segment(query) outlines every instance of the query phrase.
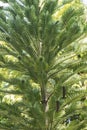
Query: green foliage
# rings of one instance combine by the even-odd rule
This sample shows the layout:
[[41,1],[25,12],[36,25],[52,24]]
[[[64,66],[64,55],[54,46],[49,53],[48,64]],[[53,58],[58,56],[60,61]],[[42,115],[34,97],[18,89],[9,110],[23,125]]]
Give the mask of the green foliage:
[[[14,1],[12,0],[8,0],[8,6],[2,8],[0,14],[0,31],[1,29],[0,38],[1,42],[0,43],[0,85],[1,83],[0,92],[0,107],[1,105],[0,114],[0,128],[5,130],[16,130],[52,130],[77,129],[81,130],[86,128],[87,112],[86,108],[87,106],[87,99],[86,94],[87,92],[86,85],[80,85],[79,82],[80,81],[84,82],[85,78],[87,78],[80,73],[86,73],[87,69],[86,62],[87,50],[87,46],[84,42],[86,31],[87,24],[86,19],[84,12],[84,8],[79,1],[77,3],[75,0],[71,1],[69,0],[65,4],[63,0],[61,3],[56,0],[46,0],[42,1],[36,0],[18,0]],[[58,10],[58,15],[55,20],[54,16]],[[12,100],[10,96],[15,96]],[[9,95],[10,99],[5,97]],[[83,46],[83,50],[81,49]]]

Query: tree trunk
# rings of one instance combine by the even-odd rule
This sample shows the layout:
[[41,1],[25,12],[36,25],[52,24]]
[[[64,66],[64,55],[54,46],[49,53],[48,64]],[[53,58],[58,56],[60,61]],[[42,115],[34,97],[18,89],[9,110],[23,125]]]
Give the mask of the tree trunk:
[[49,126],[47,114],[48,109],[48,105],[46,92],[46,88],[43,84],[43,86],[41,86],[41,99],[42,97],[41,101],[43,106],[44,117],[45,117],[44,121],[45,125],[45,129],[43,130],[48,130],[48,124]]

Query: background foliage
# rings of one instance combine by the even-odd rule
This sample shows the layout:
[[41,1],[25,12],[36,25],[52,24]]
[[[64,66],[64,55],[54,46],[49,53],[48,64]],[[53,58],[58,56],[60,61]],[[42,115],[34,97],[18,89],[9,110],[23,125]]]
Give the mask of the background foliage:
[[86,97],[87,89],[86,76],[87,68],[87,64],[86,60],[87,54],[86,31],[87,25],[86,21],[86,17],[84,13],[85,7],[77,0],[66,0],[68,1],[62,0],[61,1],[55,0],[46,0],[42,1],[36,0],[3,0],[9,5],[0,7],[0,31],[1,29],[0,38],[1,42],[0,43],[0,129],[7,130],[24,130],[73,130],[78,130],[87,129],[87,124],[86,126],[87,118],[87,95]]

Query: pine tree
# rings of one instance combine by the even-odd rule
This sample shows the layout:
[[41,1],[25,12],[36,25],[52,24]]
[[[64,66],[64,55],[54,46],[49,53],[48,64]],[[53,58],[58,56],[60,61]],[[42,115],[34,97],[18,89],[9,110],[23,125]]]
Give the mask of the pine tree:
[[[86,90],[81,90],[79,86],[79,81],[84,81],[85,79],[83,74],[87,71],[86,61],[87,51],[86,52],[87,46],[84,42],[83,38],[85,38],[86,34],[86,28],[87,26],[84,13],[84,8],[82,4],[80,4],[79,0],[69,0],[65,1],[65,0],[60,1],[56,0],[43,0],[45,1],[37,0],[6,0],[8,5],[0,8],[0,31],[1,29],[0,39],[5,42],[0,43],[0,59],[1,75],[0,73],[1,86],[0,90],[1,94],[1,105],[0,115],[1,113],[0,122],[0,129],[13,130],[53,130],[74,129],[75,126],[79,130],[87,126],[85,125],[87,112],[86,109],[87,103],[85,102],[86,98]],[[21,97],[21,101],[12,102],[8,101],[4,101],[3,96],[7,93],[16,95]],[[82,123],[78,125],[77,122]],[[85,101],[84,105],[81,104]],[[70,122],[70,128],[67,124],[69,125]]]

